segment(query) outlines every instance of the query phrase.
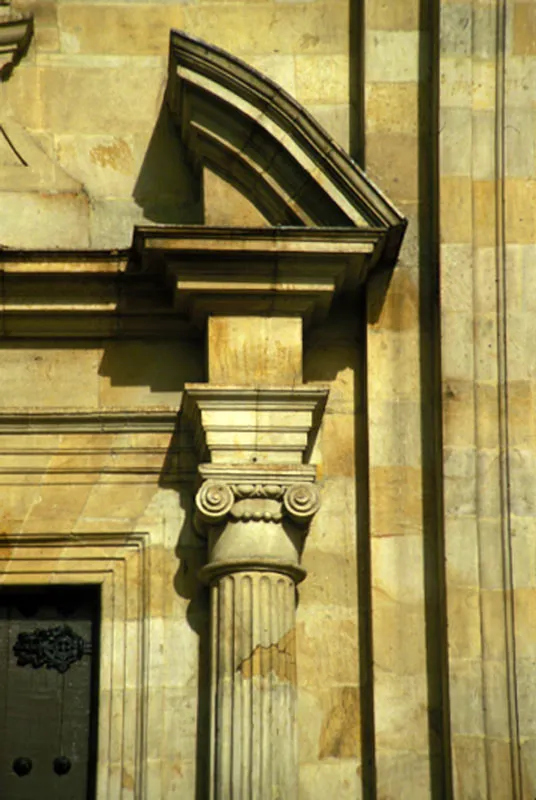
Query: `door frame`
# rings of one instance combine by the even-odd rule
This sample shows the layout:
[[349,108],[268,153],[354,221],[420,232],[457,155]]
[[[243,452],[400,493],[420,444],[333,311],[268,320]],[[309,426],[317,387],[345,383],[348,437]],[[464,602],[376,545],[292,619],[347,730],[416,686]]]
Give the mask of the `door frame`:
[[0,545],[0,586],[65,585],[101,584],[101,604],[96,783],[98,800],[142,800],[145,796],[145,785],[148,653],[148,583],[150,572],[148,561],[148,533],[121,534],[88,533],[59,535],[53,534],[10,536],[2,537]]

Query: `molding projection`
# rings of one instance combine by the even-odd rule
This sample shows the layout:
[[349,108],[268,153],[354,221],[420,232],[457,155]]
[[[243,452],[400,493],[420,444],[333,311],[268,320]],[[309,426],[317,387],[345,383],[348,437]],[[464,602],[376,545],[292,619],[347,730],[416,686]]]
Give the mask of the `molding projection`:
[[403,217],[356,164],[319,125],[312,116],[277,84],[235,57],[181,31],[171,31],[170,60],[167,99],[190,155],[197,164],[206,165],[248,197],[274,226],[343,227],[372,228],[384,231],[388,240],[387,256],[391,262],[396,259],[406,224]]
[[7,79],[15,66],[26,53],[33,34],[33,16],[10,11],[8,7],[1,10],[5,3],[0,3],[0,82]]

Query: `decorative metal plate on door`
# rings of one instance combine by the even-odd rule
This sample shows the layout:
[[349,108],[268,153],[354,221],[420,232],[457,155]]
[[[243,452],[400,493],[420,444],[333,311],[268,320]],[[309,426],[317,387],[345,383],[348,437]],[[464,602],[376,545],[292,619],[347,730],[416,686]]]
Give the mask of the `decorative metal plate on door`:
[[36,628],[32,633],[20,632],[13,648],[19,666],[30,665],[35,668],[44,666],[48,669],[55,669],[61,673],[65,673],[71,665],[82,659],[83,656],[91,654],[91,646],[68,625],[59,625],[54,627],[44,628]]

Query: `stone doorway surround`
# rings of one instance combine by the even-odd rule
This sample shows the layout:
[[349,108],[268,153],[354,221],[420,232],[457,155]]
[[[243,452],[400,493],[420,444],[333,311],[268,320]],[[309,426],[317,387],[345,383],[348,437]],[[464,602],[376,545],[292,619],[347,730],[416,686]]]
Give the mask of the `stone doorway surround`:
[[[302,383],[303,332],[310,326],[321,325],[338,293],[355,293],[373,269],[389,269],[395,264],[406,221],[354,163],[298,104],[273,82],[226,53],[182,33],[172,31],[167,101],[193,162],[208,166],[237,187],[264,213],[272,227],[146,226],[135,228],[132,251],[120,254],[2,252],[3,334],[8,337],[80,337],[148,336],[166,331],[179,336],[205,335],[209,382],[185,385],[182,413],[193,431],[199,462],[195,501],[197,530],[207,541],[208,560],[199,577],[211,587],[212,677],[210,797],[214,799],[286,800],[297,796],[296,720],[295,587],[306,575],[300,564],[309,523],[322,502],[310,456],[329,390],[323,385]],[[75,539],[47,537],[6,540],[1,545],[17,555],[3,580],[29,582],[48,578],[103,583],[103,627],[98,798],[146,797],[143,780],[145,669],[144,579],[137,581],[134,622],[127,624],[111,595],[132,568],[143,573],[144,536]],[[144,291],[148,286],[165,288],[166,303]],[[67,302],[59,306],[56,291],[60,280]],[[114,712],[115,698],[124,703],[124,713]],[[85,548],[85,567],[79,565],[80,547]],[[124,659],[125,649],[138,654],[132,661]],[[40,558],[39,574],[31,566]],[[110,607],[118,617],[106,618]]]

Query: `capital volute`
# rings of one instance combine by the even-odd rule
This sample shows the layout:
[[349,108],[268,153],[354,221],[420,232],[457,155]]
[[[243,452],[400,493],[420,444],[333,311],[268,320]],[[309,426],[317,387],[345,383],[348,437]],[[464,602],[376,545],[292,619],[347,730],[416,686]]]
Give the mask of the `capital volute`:
[[231,520],[246,522],[281,522],[285,516],[302,528],[307,528],[320,506],[320,492],[314,483],[302,481],[286,485],[254,483],[236,483],[232,484],[210,479],[204,481],[195,497],[196,513],[196,528],[202,534],[208,526],[219,526]]

